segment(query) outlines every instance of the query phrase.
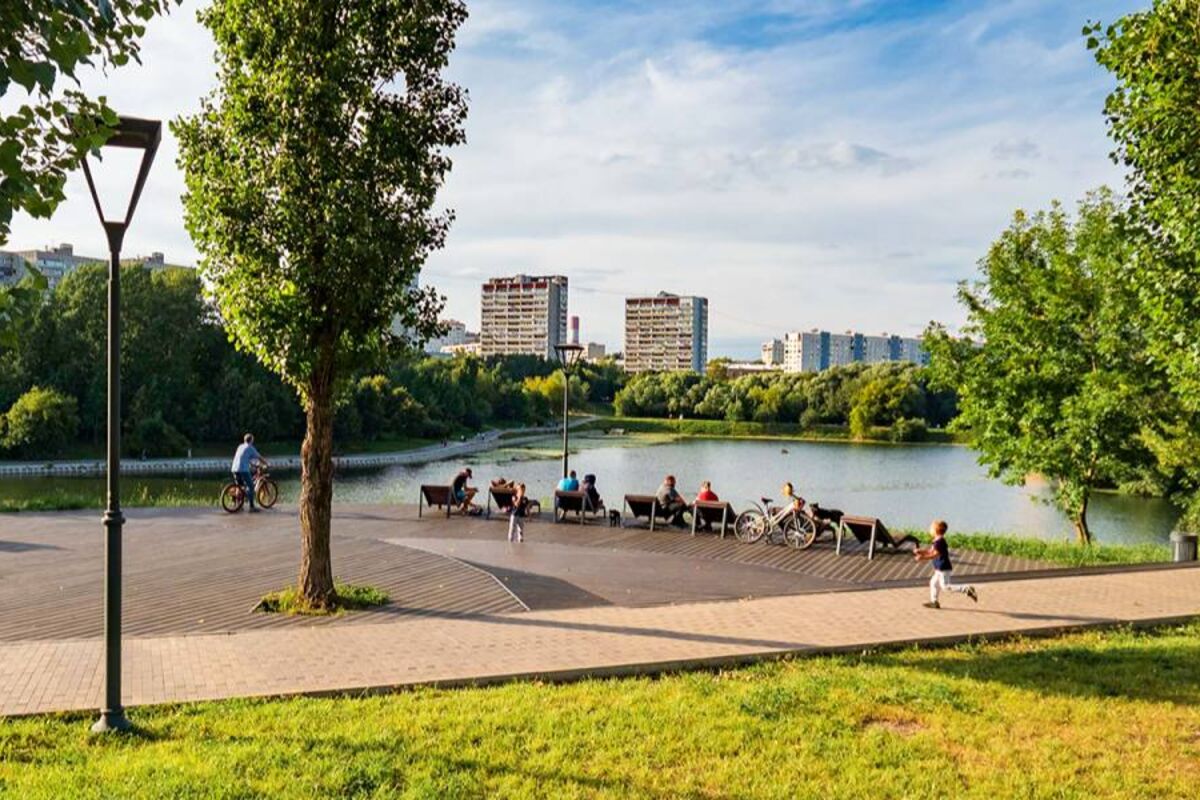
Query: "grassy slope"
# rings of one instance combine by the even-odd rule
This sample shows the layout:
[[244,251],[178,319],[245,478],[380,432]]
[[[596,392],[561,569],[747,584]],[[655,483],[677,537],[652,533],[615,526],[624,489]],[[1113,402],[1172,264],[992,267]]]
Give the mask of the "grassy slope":
[[97,739],[87,736],[88,715],[0,721],[0,789],[22,798],[253,797],[319,798],[612,797],[878,798],[943,796],[988,798],[1194,797],[1200,771],[1200,623],[1150,634],[1118,631],[976,646],[796,660],[723,672],[587,682],[561,686],[524,683],[486,689],[430,691],[361,699],[227,702],[132,712],[145,734],[137,739]]
[[[985,534],[950,534],[948,538],[952,549],[965,549],[1020,557],[1073,567],[1150,563],[1170,561],[1170,550],[1167,545],[1153,544],[1126,545],[1110,544],[1095,544],[1085,547],[1072,542],[1043,540],[1007,535]],[[930,536],[924,531],[906,531],[916,535],[924,542],[928,542]]]

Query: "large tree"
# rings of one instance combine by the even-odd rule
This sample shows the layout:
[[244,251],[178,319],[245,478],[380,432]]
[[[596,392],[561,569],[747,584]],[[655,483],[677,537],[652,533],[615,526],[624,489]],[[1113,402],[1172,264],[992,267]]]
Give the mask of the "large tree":
[[1054,502],[1070,517],[1081,543],[1092,540],[1087,517],[1090,494],[1097,487],[1134,477],[1150,458],[1140,435],[1146,412],[1160,386],[1147,363],[1135,296],[1128,280],[1133,248],[1120,208],[1109,192],[1102,190],[1081,203],[1075,220],[1058,205],[1029,217],[1021,211],[980,263],[982,279],[960,287],[959,298],[968,312],[967,338],[955,338],[936,326],[925,337],[937,383],[957,388],[960,412],[952,427],[964,431],[993,476],[1018,485],[1035,473],[1052,481]]
[[185,215],[187,226],[200,252],[203,277],[233,340],[296,388],[307,419],[302,454],[300,594],[309,605],[321,609],[335,602],[330,546],[334,407],[340,391],[359,369],[375,363],[395,338],[390,332],[395,321],[420,336],[433,332],[440,303],[434,292],[416,290],[415,281],[425,258],[443,243],[452,215],[434,210],[436,195],[451,165],[445,150],[464,141],[465,94],[442,75],[466,10],[462,0],[217,0],[199,15],[216,40],[219,84],[198,113],[172,124],[181,148],[179,163],[186,176]]
[[[1193,489],[1200,485],[1200,340],[1200,82],[1200,5],[1194,0],[1156,0],[1150,9],[1128,15],[1110,26],[1089,25],[1084,32],[1099,61],[1117,79],[1117,87],[1108,97],[1104,108],[1116,148],[1112,156],[1126,168],[1131,207],[1141,238],[1137,252],[1136,283],[1142,303],[1142,316],[1154,357],[1169,370],[1174,394],[1152,439],[1165,468],[1190,471]],[[1191,525],[1200,525],[1200,496],[1192,500]]]
[[19,209],[35,217],[49,217],[62,199],[66,178],[78,165],[84,153],[106,141],[117,118],[103,97],[91,98],[78,89],[76,70],[81,66],[116,67],[138,57],[138,41],[145,31],[145,22],[168,9],[173,0],[7,0],[0,5],[0,99],[4,99],[15,86],[24,91],[24,100],[0,115],[0,245],[7,241],[13,213]]

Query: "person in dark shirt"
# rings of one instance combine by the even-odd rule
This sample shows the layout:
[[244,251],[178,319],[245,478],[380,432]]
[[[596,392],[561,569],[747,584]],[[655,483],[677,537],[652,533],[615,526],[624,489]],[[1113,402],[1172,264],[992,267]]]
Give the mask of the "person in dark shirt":
[[978,601],[976,589],[970,585],[952,585],[951,580],[952,564],[948,544],[945,537],[949,525],[943,520],[935,520],[931,525],[930,530],[932,541],[930,547],[914,550],[914,557],[919,561],[932,561],[933,575],[930,581],[930,601],[923,604],[926,608],[940,609],[939,594],[943,590],[966,594],[974,602]]
[[468,486],[468,482],[473,476],[472,470],[468,467],[460,471],[455,477],[452,483],[452,490],[456,503],[458,503],[460,511],[465,514],[470,512],[473,499],[477,492],[476,488]]
[[669,523],[677,527],[688,527],[683,515],[689,506],[676,489],[676,481],[674,475],[667,475],[656,493],[657,503],[661,513],[669,518]]

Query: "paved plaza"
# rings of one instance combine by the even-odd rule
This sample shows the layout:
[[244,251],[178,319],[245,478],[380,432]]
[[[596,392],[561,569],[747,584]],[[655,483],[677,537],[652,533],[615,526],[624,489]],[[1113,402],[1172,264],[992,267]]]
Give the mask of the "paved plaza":
[[[915,564],[907,553],[881,553],[871,562],[857,546],[837,556],[827,541],[806,552],[703,534],[533,522],[524,544],[508,545],[502,520],[424,517],[403,506],[340,506],[335,509],[334,564],[339,579],[386,588],[393,602],[377,610],[318,620],[252,613],[261,594],[294,581],[299,547],[295,509],[232,516],[210,509],[134,509],[126,529],[125,700],[129,705],[215,698],[384,689],[424,683],[486,682],[520,676],[569,677],[727,663],[771,655],[1125,622],[1151,622],[1200,614],[1200,571],[1193,567],[1069,573],[1019,559],[956,551],[956,577],[981,581],[979,605],[953,595],[941,612],[921,609],[928,566]],[[102,535],[96,512],[5,515],[0,521],[0,715],[91,708],[99,704],[102,676],[101,617]]]

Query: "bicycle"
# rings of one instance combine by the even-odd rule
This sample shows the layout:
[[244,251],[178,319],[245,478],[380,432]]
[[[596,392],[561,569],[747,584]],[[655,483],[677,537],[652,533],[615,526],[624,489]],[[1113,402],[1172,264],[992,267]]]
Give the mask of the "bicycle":
[[797,512],[792,503],[772,511],[770,507],[772,499],[763,497],[760,504],[755,503],[753,508],[740,513],[735,520],[734,527],[735,536],[741,542],[752,543],[762,540],[772,544],[784,544],[795,549],[809,549],[817,537],[817,527],[809,516]]
[[[259,506],[265,509],[270,509],[277,503],[279,491],[277,484],[260,464],[254,468],[253,482],[255,489],[255,498]],[[247,499],[244,487],[235,480],[225,485],[221,494],[221,506],[227,513],[236,513],[241,510]]]

